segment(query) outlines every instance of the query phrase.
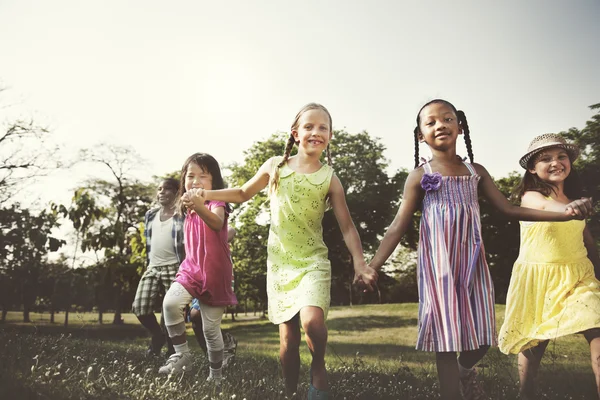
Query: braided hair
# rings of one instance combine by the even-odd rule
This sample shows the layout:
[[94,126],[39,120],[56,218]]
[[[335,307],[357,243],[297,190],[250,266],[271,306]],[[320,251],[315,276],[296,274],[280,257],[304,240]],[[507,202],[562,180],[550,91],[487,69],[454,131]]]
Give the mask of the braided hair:
[[[323,105],[315,103],[309,103],[303,107],[297,114],[291,127],[291,131],[287,141],[282,161],[276,166],[274,173],[272,173],[269,183],[269,193],[275,193],[277,190],[279,182],[280,168],[284,166],[289,158],[294,145],[296,142],[292,132],[298,128],[300,118],[305,112],[313,110],[320,110],[326,113],[329,119],[329,128],[331,133],[333,131],[332,124],[332,119],[330,113]],[[329,143],[326,149],[326,156],[328,165],[332,165]]]
[[465,113],[461,110],[457,110],[455,106],[446,100],[440,99],[434,99],[422,106],[417,115],[416,121],[417,125],[414,130],[415,150],[415,169],[419,164],[419,142],[418,137],[420,133],[420,115],[423,109],[428,106],[435,103],[442,103],[450,107],[456,115],[459,124],[463,131],[464,138],[470,162],[473,163],[474,157],[472,148],[472,144],[470,136],[470,132]]

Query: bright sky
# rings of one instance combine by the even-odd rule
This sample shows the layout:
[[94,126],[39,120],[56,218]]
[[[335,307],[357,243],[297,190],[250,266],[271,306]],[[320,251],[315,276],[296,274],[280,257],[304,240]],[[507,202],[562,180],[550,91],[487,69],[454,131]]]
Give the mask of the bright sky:
[[[243,160],[243,151],[276,131],[287,131],[298,109],[312,101],[323,103],[332,113],[335,128],[355,132],[364,130],[382,139],[393,168],[413,168],[413,131],[416,113],[424,102],[440,96],[464,110],[471,128],[475,159],[498,178],[518,169],[518,161],[535,135],[583,126],[593,113],[587,107],[600,101],[600,4],[597,0],[419,1],[214,1],[43,1],[1,0],[0,5],[0,80],[9,90],[2,93],[2,104],[14,104],[0,115],[2,120],[17,115],[34,118],[39,124],[48,125],[65,148],[66,158],[78,149],[104,142],[133,146],[149,162],[139,177],[145,178],[179,169],[187,156],[196,151],[209,152],[222,164]],[[84,169],[44,181],[40,189],[52,199],[67,202]]]

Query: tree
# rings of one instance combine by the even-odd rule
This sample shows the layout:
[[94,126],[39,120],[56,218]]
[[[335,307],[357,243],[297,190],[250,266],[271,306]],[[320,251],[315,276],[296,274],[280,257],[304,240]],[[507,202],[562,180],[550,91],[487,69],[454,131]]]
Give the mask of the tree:
[[138,270],[142,270],[145,264],[144,258],[133,252],[131,242],[134,238],[138,245],[133,247],[139,250],[139,243],[143,241],[138,226],[154,199],[154,186],[142,182],[131,176],[132,170],[144,162],[131,148],[105,145],[98,147],[101,151],[82,151],[82,159],[106,166],[110,174],[110,179],[95,178],[90,180],[81,188],[76,191],[70,208],[61,208],[72,222],[77,231],[81,250],[101,252],[101,258],[92,270],[95,281],[95,289],[100,323],[105,309],[113,308],[115,312],[113,323],[120,323],[123,306],[133,299],[133,292],[139,280]]
[[[388,162],[383,155],[385,147],[379,140],[370,136],[366,131],[356,134],[350,134],[344,131],[334,132],[331,144],[333,167],[346,192],[346,199],[351,216],[360,236],[364,252],[373,254],[380,243],[380,237],[392,220],[397,210],[401,191],[407,176],[406,170],[398,171],[391,179],[387,174]],[[332,303],[337,304],[352,304],[353,300],[352,282],[354,274],[352,259],[347,249],[333,213],[327,212],[323,221],[324,239],[328,247],[332,268]]]
[[[572,141],[580,147],[581,151],[581,157],[574,163],[575,168],[579,174],[586,192],[585,195],[595,200],[600,199],[600,102],[589,107],[591,110],[595,110],[595,114],[587,122],[583,129],[572,128],[567,131],[560,132],[561,135]],[[588,220],[588,226],[599,244],[600,242],[600,218],[598,202],[596,200],[595,213]]]
[[[486,257],[491,274],[494,282],[496,302],[503,303],[505,302],[513,265],[518,256],[520,243],[520,236],[519,221],[509,219],[498,211],[483,198],[480,202],[480,210],[483,242],[485,247]],[[520,181],[521,177],[516,173],[512,173],[508,177],[494,180],[499,189],[505,196],[509,199],[514,188]]]
[[[0,208],[0,275],[2,279],[3,285],[13,285],[12,294],[18,296],[23,307],[23,322],[30,322],[29,313],[39,294],[39,287],[38,282],[40,277],[47,265],[47,255],[49,251],[57,251],[66,241],[57,238],[52,234],[52,230],[59,226],[58,220],[59,216],[57,207],[54,206],[35,215],[30,209],[22,209],[17,202],[8,208]],[[10,300],[2,296],[4,312],[10,304]]]
[[[17,119],[3,124],[0,134],[0,206],[8,201],[17,192],[37,177],[44,176],[56,168],[61,166],[61,158],[57,156],[59,147],[50,143],[50,133],[48,129],[35,123],[32,119]],[[4,91],[4,88],[0,88],[0,93]]]

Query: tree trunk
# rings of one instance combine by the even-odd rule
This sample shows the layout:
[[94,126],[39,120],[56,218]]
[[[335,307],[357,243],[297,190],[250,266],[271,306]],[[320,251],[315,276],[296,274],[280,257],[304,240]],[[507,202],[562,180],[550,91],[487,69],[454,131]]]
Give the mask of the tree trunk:
[[117,286],[117,300],[115,312],[113,320],[113,324],[115,325],[119,325],[123,324],[122,313],[121,314],[122,306],[122,289],[120,284],[118,285]]
[[28,323],[30,323],[31,322],[30,317],[30,312],[29,305],[24,304],[23,315],[23,322]]
[[64,326],[66,327],[68,326],[69,314],[69,310],[70,308],[71,307],[67,306],[65,311]]
[[2,317],[1,321],[4,322],[6,321],[7,311],[8,313],[8,308],[6,307],[4,307],[2,311]]
[[98,323],[101,324],[103,323],[103,311],[99,306],[98,308]]
[[50,312],[50,323],[53,324],[55,323],[55,311],[53,306],[52,305]]

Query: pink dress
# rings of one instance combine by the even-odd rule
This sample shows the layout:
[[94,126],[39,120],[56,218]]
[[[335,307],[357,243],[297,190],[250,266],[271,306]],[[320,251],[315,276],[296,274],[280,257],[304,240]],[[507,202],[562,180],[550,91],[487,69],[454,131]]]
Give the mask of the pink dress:
[[[180,283],[193,297],[199,299],[202,303],[214,306],[224,306],[237,304],[237,300],[232,288],[233,273],[229,245],[227,239],[228,226],[227,222],[228,214],[225,214],[225,221],[220,231],[215,233],[195,212],[188,212],[184,222],[184,237],[186,258],[180,266],[174,282]],[[223,201],[209,201],[206,205],[209,210],[227,206]]]

